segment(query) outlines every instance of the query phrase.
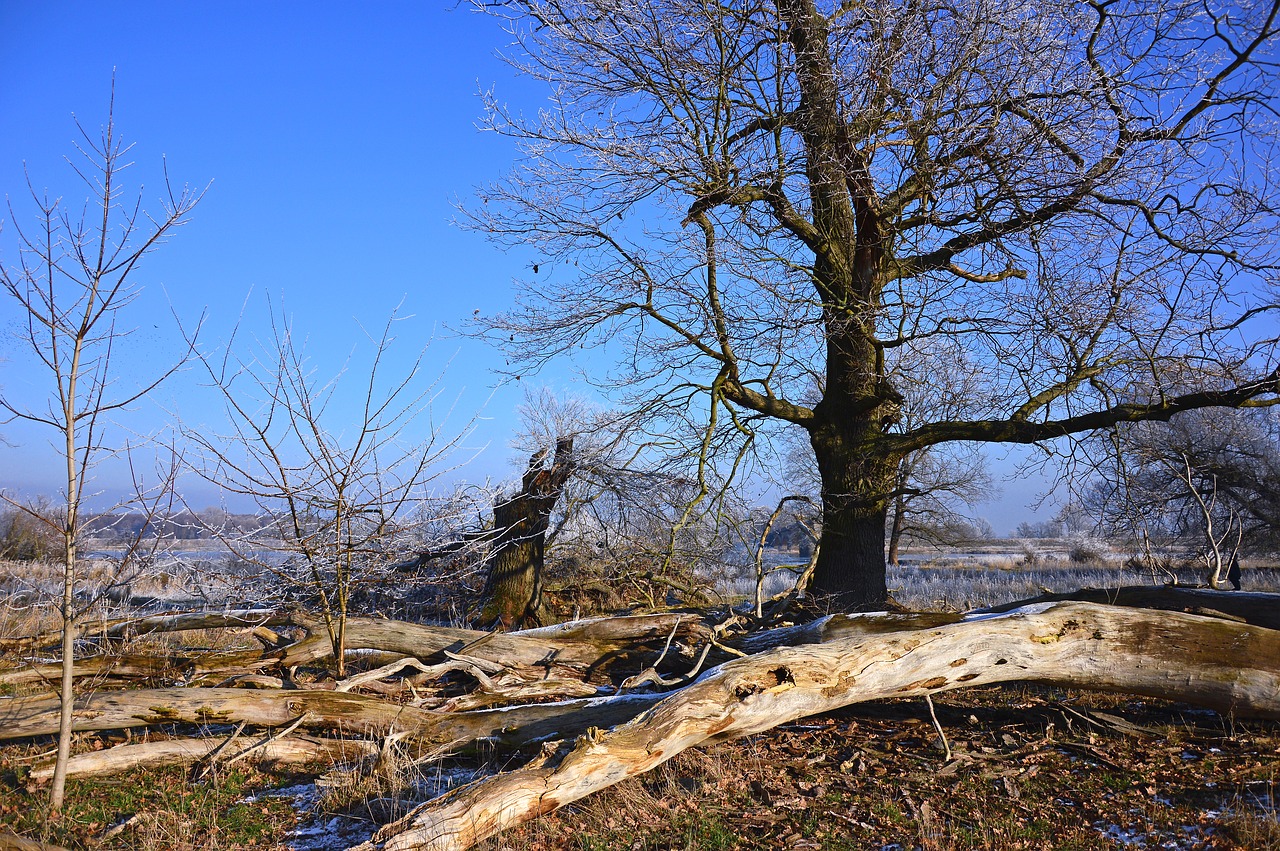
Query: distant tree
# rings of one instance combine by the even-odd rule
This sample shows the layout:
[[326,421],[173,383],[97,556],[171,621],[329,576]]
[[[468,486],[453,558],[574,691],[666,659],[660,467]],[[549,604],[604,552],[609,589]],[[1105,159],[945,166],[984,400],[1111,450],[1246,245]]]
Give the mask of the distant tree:
[[201,194],[167,185],[161,215],[152,218],[141,211],[141,200],[124,204],[120,182],[131,146],[122,142],[113,124],[113,99],[104,128],[94,136],[77,123],[82,139],[71,165],[88,188],[89,198],[78,214],[30,186],[37,212],[35,228],[24,229],[13,216],[18,243],[18,265],[0,265],[0,283],[19,311],[19,338],[46,371],[48,396],[44,403],[23,402],[6,391],[0,397],[6,423],[20,419],[56,431],[64,484],[57,505],[42,506],[5,497],[11,506],[56,534],[63,575],[61,602],[62,638],[61,717],[56,768],[50,792],[51,809],[60,811],[64,800],[67,761],[69,757],[73,700],[74,640],[79,613],[75,598],[79,544],[90,518],[84,508],[87,484],[96,463],[124,448],[108,441],[112,415],[142,399],[179,367],[184,359],[157,369],[139,383],[123,382],[116,370],[115,355],[131,333],[119,325],[139,291],[134,279],[143,257],[186,220]]
[[1019,523],[1015,531],[1015,537],[1036,539],[1061,537],[1063,533],[1063,526],[1058,520],[1030,522],[1026,521]]
[[[944,546],[973,542],[973,522],[965,510],[990,499],[998,492],[987,470],[985,455],[975,443],[954,443],[919,448],[901,456],[895,471],[886,527],[888,564],[897,566],[904,539]],[[911,428],[913,424],[961,415],[975,395],[984,391],[980,370],[966,359],[965,351],[948,345],[946,340],[924,340],[903,346],[894,356],[890,377],[903,392],[903,428]],[[821,491],[821,481],[808,438],[794,442],[788,451],[788,482],[816,499]]]
[[18,508],[8,507],[0,511],[0,559],[14,561],[63,561],[62,549],[63,539],[60,529],[50,522],[59,513],[46,498],[38,498]]
[[[964,510],[993,498],[998,492],[986,466],[986,457],[976,444],[956,442],[922,447],[902,455],[896,471],[888,524],[888,563],[897,567],[902,540],[909,539],[940,545],[968,544],[983,536],[978,521],[967,516]],[[964,415],[974,396],[985,391],[980,369],[961,350],[942,339],[905,344],[895,358],[889,378],[903,391],[902,428],[909,430],[930,421],[944,421]]]
[[1280,418],[1275,408],[1232,411],[1210,410],[1181,413],[1166,423],[1140,423],[1118,429],[1096,444],[1099,472],[1086,493],[1086,506],[1103,518],[1104,528],[1112,535],[1121,536],[1145,546],[1180,542],[1202,552],[1211,584],[1217,584],[1230,567],[1236,550],[1273,551],[1280,547]]
[[[1278,309],[1266,272],[1277,264],[1277,184],[1267,164],[1274,148],[1276,4],[1181,0],[1090,2],[843,3],[807,0],[741,5],[676,3],[671,0],[501,0],[482,5],[510,26],[512,63],[552,92],[548,107],[521,114],[492,101],[486,125],[522,145],[521,165],[507,180],[482,192],[471,223],[497,241],[536,251],[535,275],[512,310],[482,322],[526,374],[555,357],[608,345],[620,368],[602,378],[658,423],[699,421],[706,434],[683,451],[731,458],[782,422],[806,432],[821,477],[822,543],[813,586],[842,606],[878,606],[886,595],[883,537],[902,459],[919,450],[955,442],[1035,444],[1200,408],[1277,402],[1280,380],[1273,336],[1263,322]],[[904,423],[908,401],[896,375],[922,374],[928,365],[893,359],[915,341],[945,338],[982,371],[984,389],[951,414]],[[1187,364],[1218,366],[1190,385],[1181,381]],[[811,405],[802,396],[817,384],[822,396]]]

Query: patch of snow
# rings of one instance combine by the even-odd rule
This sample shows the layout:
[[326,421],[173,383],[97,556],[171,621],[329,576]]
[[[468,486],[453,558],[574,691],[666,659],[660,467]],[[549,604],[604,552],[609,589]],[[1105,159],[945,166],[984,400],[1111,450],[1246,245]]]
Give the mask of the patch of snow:
[[[336,815],[322,810],[320,790],[315,783],[306,783],[262,792],[244,800],[251,803],[265,798],[288,798],[299,815],[298,825],[284,837],[284,845],[292,851],[340,851],[370,840],[380,825],[371,820],[344,815]],[[417,780],[412,787],[412,795],[419,801],[430,801],[454,788],[492,774],[492,770],[485,768],[441,768]]]
[[1185,825],[1181,827],[1179,835],[1163,835],[1154,832],[1127,828],[1118,825],[1099,822],[1094,824],[1094,828],[1105,837],[1128,848],[1155,849],[1162,851],[1190,851],[1205,847],[1205,841],[1218,832],[1213,827]]
[[336,816],[326,820],[318,819],[308,823],[302,823],[286,837],[286,846],[293,851],[341,851],[369,840],[378,827],[371,822]]
[[299,823],[284,839],[285,846],[293,851],[339,851],[369,840],[379,826],[370,821],[324,813],[320,808],[321,793],[313,782],[263,792],[245,800],[251,802],[265,798],[288,798],[299,815]]
[[1104,837],[1128,847],[1133,846],[1146,847],[1146,833],[1122,827],[1118,825],[1101,823],[1094,826]]

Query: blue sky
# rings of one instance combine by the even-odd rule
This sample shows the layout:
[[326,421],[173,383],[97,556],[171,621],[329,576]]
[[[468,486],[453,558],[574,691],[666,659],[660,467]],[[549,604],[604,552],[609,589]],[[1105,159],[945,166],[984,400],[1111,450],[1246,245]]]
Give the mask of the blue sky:
[[[525,110],[536,109],[546,94],[512,74],[496,55],[506,40],[498,24],[463,7],[434,3],[71,2],[16,0],[0,6],[0,191],[29,222],[23,163],[35,186],[79,204],[85,192],[62,157],[73,153],[77,119],[92,133],[103,125],[114,72],[116,127],[136,144],[126,182],[142,188],[144,206],[159,210],[162,158],[174,182],[209,188],[187,225],[149,257],[137,280],[146,288],[129,314],[136,327],[121,373],[163,362],[180,348],[170,309],[189,322],[207,312],[206,345],[225,339],[250,293],[244,329],[260,332],[270,297],[291,313],[321,373],[337,371],[360,339],[360,324],[377,329],[396,306],[413,319],[403,324],[396,350],[405,364],[432,338],[427,370],[444,373],[438,410],[453,406],[459,428],[479,409],[482,418],[466,446],[483,452],[459,474],[473,481],[509,475],[518,389],[494,387],[502,355],[450,332],[478,310],[495,311],[510,303],[512,279],[528,272],[534,258],[504,253],[451,224],[455,204],[511,167],[515,153],[506,141],[476,130],[482,88]],[[0,487],[25,492],[56,492],[56,462],[47,436],[13,424],[1,431],[13,446],[0,448]],[[217,419],[215,400],[188,373],[167,384],[155,402],[135,410],[124,424],[142,433],[155,428],[174,410],[191,425]],[[1002,532],[1035,514],[1025,506],[1043,484],[1024,480],[1004,483],[1004,498],[982,510]],[[13,397],[41,393],[40,379],[7,334],[0,344],[0,382]],[[0,262],[13,262],[14,242],[7,209],[0,239]],[[574,389],[569,366],[538,379],[559,391]],[[0,304],[0,326],[8,332],[17,318],[13,304]],[[112,471],[104,469],[98,485],[109,490]]]

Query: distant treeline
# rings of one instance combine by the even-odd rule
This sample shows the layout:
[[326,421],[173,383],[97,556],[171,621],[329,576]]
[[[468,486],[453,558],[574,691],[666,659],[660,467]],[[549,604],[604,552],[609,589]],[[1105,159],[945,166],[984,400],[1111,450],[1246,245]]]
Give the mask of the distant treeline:
[[94,515],[86,522],[84,531],[87,536],[100,539],[166,538],[177,540],[215,539],[230,534],[245,534],[257,531],[272,523],[269,516],[258,514],[237,514],[214,508],[194,512],[185,510],[166,516],[154,516],[139,512],[106,513]]
[[[164,538],[172,540],[204,540],[251,534],[270,526],[272,521],[268,515],[229,513],[215,507],[196,512],[185,510],[166,516],[158,516],[140,512],[111,512],[91,515],[82,526],[82,536],[104,542],[113,542],[152,538]],[[62,514],[47,501],[43,501],[28,511],[12,507],[0,509],[0,559],[14,561],[56,560],[62,557],[63,543],[60,529]]]

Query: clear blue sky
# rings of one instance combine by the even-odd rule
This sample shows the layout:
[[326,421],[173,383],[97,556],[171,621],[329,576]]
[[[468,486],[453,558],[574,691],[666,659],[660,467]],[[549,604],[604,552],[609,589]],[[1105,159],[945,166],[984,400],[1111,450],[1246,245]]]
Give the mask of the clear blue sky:
[[[139,330],[121,367],[141,368],[178,350],[169,307],[190,322],[207,310],[206,343],[224,340],[249,292],[248,331],[260,329],[268,293],[292,314],[322,372],[336,371],[359,338],[358,322],[376,328],[398,304],[415,318],[402,329],[398,350],[407,360],[434,334],[428,366],[445,372],[439,409],[456,403],[457,426],[483,406],[483,421],[467,445],[490,448],[460,474],[473,481],[510,474],[509,439],[520,394],[511,387],[491,395],[501,355],[449,333],[477,310],[495,311],[510,303],[511,279],[527,273],[533,258],[499,253],[480,237],[450,225],[455,203],[510,168],[515,154],[507,142],[476,130],[482,88],[527,111],[538,107],[545,94],[517,77],[496,57],[506,38],[494,20],[443,3],[79,2],[11,0],[0,5],[0,191],[29,218],[23,164],[36,187],[79,204],[85,192],[62,158],[73,151],[76,118],[93,133],[103,124],[114,71],[117,129],[135,144],[127,182],[143,187],[143,204],[158,210],[162,156],[175,183],[210,187],[188,224],[150,256],[138,280],[147,288],[130,314]],[[47,436],[13,425],[1,432],[14,446],[0,448],[0,487],[26,492],[57,492],[56,462]],[[142,405],[128,423],[142,432],[155,428],[169,407],[193,424],[217,417],[212,397],[195,387],[190,373],[167,385],[156,405]],[[41,392],[38,377],[7,335],[0,345],[0,382],[12,396]],[[984,510],[1001,533],[1034,514],[1025,507],[1040,482],[1006,482],[1004,499]],[[0,261],[13,263],[14,241],[6,209]],[[574,384],[567,369],[539,379],[560,391]],[[0,307],[0,326],[11,331],[16,309],[9,302]]]

